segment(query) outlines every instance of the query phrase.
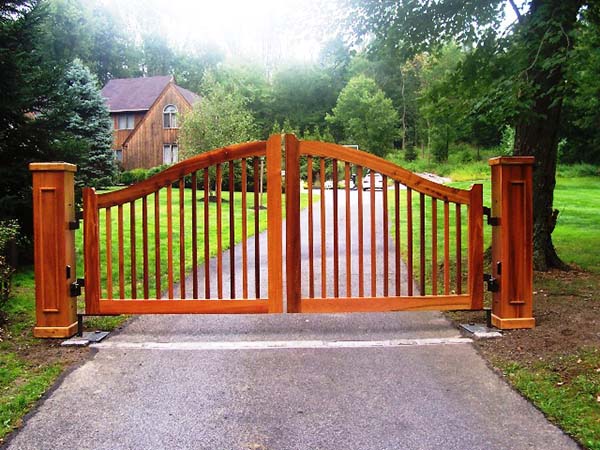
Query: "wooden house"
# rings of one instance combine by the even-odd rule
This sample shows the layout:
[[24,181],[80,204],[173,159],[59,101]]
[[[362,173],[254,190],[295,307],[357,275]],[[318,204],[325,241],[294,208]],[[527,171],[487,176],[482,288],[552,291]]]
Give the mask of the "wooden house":
[[111,79],[101,91],[107,103],[113,123],[113,150],[123,169],[149,168],[165,164],[171,164],[179,161],[179,147],[178,136],[180,117],[192,108],[193,104],[200,100],[199,96],[175,84],[174,78],[170,76],[157,76],[152,77],[117,79]]

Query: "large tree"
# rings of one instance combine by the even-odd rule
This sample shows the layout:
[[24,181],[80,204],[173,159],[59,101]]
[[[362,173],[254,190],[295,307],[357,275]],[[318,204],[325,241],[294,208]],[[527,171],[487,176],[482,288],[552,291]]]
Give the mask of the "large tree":
[[112,147],[112,125],[109,113],[104,100],[100,93],[97,80],[80,60],[75,59],[66,69],[53,95],[53,99],[39,117],[40,121],[45,121],[53,136],[51,146],[56,154],[61,155],[63,160],[78,164],[77,182],[79,186],[89,186],[100,187],[112,184],[116,168]]
[[[511,79],[497,80],[496,86],[510,87],[503,92],[507,96],[514,94],[514,119],[516,130],[514,154],[536,156],[534,175],[534,267],[539,270],[564,266],[556,253],[551,237],[556,221],[557,212],[552,209],[557,156],[558,133],[565,90],[565,68],[568,55],[574,44],[573,31],[582,8],[597,11],[600,7],[596,1],[531,0],[520,10],[513,0],[486,0],[475,2],[460,2],[449,0],[433,2],[382,0],[348,0],[350,11],[349,20],[358,37],[374,37],[379,45],[400,49],[408,54],[424,50],[430,50],[453,39],[460,43],[474,48],[491,47],[500,50],[490,56],[504,58],[508,51],[515,70]],[[512,7],[518,19],[509,32],[502,30],[506,7]]]
[[327,115],[326,120],[333,125],[340,125],[344,131],[345,140],[349,143],[358,144],[360,148],[371,152],[379,156],[384,156],[393,146],[394,140],[398,134],[397,124],[398,116],[391,101],[377,85],[375,81],[363,75],[359,75],[352,78],[341,92],[331,115]]
[[202,99],[195,105],[193,110],[184,116],[180,132],[180,137],[182,145],[182,154],[187,157],[213,149],[224,146],[256,139],[257,131],[254,119],[243,98],[236,89],[229,89],[217,82],[213,74],[209,72],[205,76],[205,80],[201,91]]

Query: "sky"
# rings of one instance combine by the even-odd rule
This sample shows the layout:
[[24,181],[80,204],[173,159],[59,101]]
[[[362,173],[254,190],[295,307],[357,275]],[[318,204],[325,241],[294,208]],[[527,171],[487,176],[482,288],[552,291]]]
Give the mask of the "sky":
[[[173,47],[192,52],[196,49],[218,47],[229,60],[247,60],[260,61],[267,67],[275,67],[284,62],[312,62],[316,60],[324,43],[334,35],[335,16],[340,0],[98,0],[107,6],[113,13],[118,15],[134,29],[139,26],[135,21],[141,21],[146,29],[155,29],[166,38]],[[516,17],[507,0],[503,28],[514,22]],[[527,0],[515,0],[516,4],[522,9]]]
[[102,0],[105,5],[125,19],[135,17],[155,26],[175,47],[190,49],[196,46],[216,46],[222,49],[227,56],[234,58],[259,58],[266,63],[276,63],[282,60],[313,61],[317,58],[322,43],[330,33],[331,17],[335,8],[335,0],[148,0]]

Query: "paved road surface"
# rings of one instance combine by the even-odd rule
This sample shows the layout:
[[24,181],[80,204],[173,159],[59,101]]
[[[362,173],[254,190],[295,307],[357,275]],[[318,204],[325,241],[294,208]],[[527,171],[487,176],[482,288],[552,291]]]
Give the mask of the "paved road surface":
[[470,343],[437,312],[332,315],[148,316],[132,319],[123,330],[95,348],[91,359],[67,375],[26,421],[24,428],[7,443],[8,450],[43,449],[266,449],[379,450],[388,449],[575,450],[579,447],[491,371]]

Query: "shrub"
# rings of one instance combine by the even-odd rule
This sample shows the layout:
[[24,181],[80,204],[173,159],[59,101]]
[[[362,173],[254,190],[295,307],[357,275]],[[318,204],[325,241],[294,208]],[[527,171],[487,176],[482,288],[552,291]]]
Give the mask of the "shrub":
[[119,180],[121,184],[130,185],[144,180],[148,178],[148,174],[149,170],[140,168],[122,172],[120,176],[120,180]]
[[8,264],[5,253],[7,248],[7,244],[18,237],[19,227],[17,220],[5,220],[0,222],[0,308],[7,302],[10,295],[11,287],[11,278],[15,269]]
[[415,146],[413,145],[409,145],[406,149],[405,151],[404,160],[408,162],[416,161],[417,157],[417,151]]

